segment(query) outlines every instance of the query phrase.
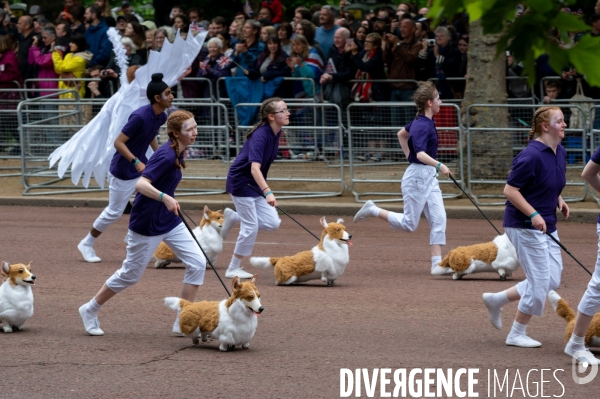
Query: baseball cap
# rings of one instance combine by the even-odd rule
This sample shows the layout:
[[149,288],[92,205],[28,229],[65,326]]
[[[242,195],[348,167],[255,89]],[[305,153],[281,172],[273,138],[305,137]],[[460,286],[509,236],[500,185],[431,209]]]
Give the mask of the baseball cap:
[[29,14],[32,15],[36,15],[41,13],[41,7],[38,5],[32,5],[29,10]]
[[130,4],[129,1],[122,1],[121,5],[122,9],[123,7],[127,7],[131,5]]
[[150,30],[152,30],[156,29],[156,25],[153,21],[147,20],[140,24],[143,26],[144,26]]

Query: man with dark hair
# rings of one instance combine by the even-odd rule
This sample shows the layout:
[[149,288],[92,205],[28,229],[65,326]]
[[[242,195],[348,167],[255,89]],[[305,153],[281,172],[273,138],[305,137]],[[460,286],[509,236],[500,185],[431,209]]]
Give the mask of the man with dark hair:
[[29,49],[32,45],[35,34],[33,23],[33,19],[29,16],[21,16],[18,20],[17,27],[18,35],[17,37],[19,45],[17,56],[19,63],[19,70],[23,80],[33,78],[34,69],[32,65],[29,64],[28,59]]
[[337,11],[332,7],[328,5],[321,7],[319,22],[321,26],[316,30],[315,35],[315,39],[319,44],[324,51],[328,51],[334,43],[333,42],[334,35],[335,31],[340,27],[335,24],[335,19],[337,16]]
[[[263,0],[260,7],[269,9],[272,17],[268,19],[274,24],[280,24],[283,20],[283,8],[281,0]],[[260,17],[257,19],[261,19]]]
[[108,29],[107,25],[101,17],[101,10],[95,3],[87,7],[84,16],[85,21],[89,26],[84,35],[89,46],[89,50],[93,55],[90,65],[100,64],[101,65],[106,66],[110,58],[112,46],[106,33]]
[[62,46],[65,50],[68,49],[69,41],[70,43],[69,25],[67,21],[62,20],[57,23],[55,29],[56,33],[56,37],[55,46]]

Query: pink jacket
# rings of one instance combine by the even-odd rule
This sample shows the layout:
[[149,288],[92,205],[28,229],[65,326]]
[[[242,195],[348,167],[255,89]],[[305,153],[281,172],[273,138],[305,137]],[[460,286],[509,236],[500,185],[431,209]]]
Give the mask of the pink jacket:
[[18,81],[22,85],[22,80],[19,71],[19,65],[15,52],[11,50],[4,53],[0,54],[0,88],[14,88],[17,86],[11,81]]
[[[39,72],[37,78],[40,79],[57,79],[58,77],[54,69],[54,63],[52,57],[52,52],[50,52],[43,54],[38,46],[32,46],[29,48],[28,61],[31,64],[35,64],[39,66]],[[35,84],[41,89],[55,89],[48,91],[42,91],[38,94],[42,96],[55,93],[58,86],[58,81],[40,81]]]

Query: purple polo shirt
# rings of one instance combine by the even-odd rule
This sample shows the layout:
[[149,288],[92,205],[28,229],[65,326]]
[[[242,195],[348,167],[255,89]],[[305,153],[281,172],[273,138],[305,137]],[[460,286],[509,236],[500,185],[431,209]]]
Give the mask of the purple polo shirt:
[[247,185],[258,187],[251,173],[251,163],[256,162],[261,164],[260,169],[265,180],[267,179],[267,175],[270,167],[277,155],[281,131],[275,135],[269,124],[263,124],[255,130],[243,146],[241,151],[231,166],[228,173],[226,184],[226,191],[234,196],[241,197],[258,197],[261,195]]
[[421,114],[419,114],[414,120],[405,126],[405,130],[409,132],[408,145],[410,150],[408,159],[409,163],[425,164],[417,159],[417,154],[423,151],[434,159],[437,157],[438,141],[438,134],[433,120]]
[[[562,145],[557,146],[556,153],[549,147],[537,140],[531,140],[528,146],[519,153],[513,161],[511,170],[507,180],[508,185],[518,188],[525,199],[543,218],[549,233],[556,231],[556,211],[558,204],[558,198],[566,184],[566,151]],[[507,200],[504,215],[503,227],[534,229],[529,217],[517,209],[511,202]]]
[[[598,148],[592,156],[590,160],[597,164],[600,164],[600,147],[598,147]],[[600,223],[600,213],[597,220],[597,223]]]
[[[150,144],[158,134],[158,129],[167,121],[167,115],[163,112],[158,115],[155,114],[151,104],[148,104],[132,112],[126,124],[122,129],[122,133],[129,137],[128,141],[125,143],[130,152],[145,164],[147,163],[146,152]],[[112,158],[110,168],[110,173],[117,178],[124,180],[130,180],[138,178],[140,175],[130,161],[124,157],[117,151]]]
[[[154,236],[164,234],[170,231],[181,223],[181,219],[172,212],[168,211],[164,203],[141,194],[138,192],[135,197],[130,216],[129,229],[139,234],[146,236]],[[171,142],[169,141],[159,147],[157,151],[153,154],[147,164],[145,169],[142,173],[142,177],[149,179],[154,187],[159,191],[174,197],[174,192],[182,177],[182,171],[175,168],[175,161],[176,157],[175,150],[171,147]],[[183,152],[179,157],[180,163],[183,159]]]

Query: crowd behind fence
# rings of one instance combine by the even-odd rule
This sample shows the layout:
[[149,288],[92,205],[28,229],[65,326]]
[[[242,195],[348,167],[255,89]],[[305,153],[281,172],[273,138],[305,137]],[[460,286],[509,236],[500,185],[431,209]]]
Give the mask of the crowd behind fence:
[[[341,195],[347,187],[359,203],[370,198],[379,201],[398,201],[402,172],[408,164],[398,142],[396,132],[417,114],[414,103],[398,102],[352,103],[342,107],[313,98],[298,100],[285,98],[290,113],[290,125],[282,136],[277,164],[272,170],[269,178],[280,186],[282,197],[330,196]],[[506,159],[510,161],[525,146],[533,112],[541,105],[531,89],[525,97],[510,99],[508,104],[482,104],[470,105],[463,116],[458,102],[445,102],[435,119],[439,137],[438,158],[450,167],[457,182],[481,204],[502,204],[501,190],[508,174]],[[22,175],[25,195],[36,195],[81,192],[82,188],[63,182],[48,165],[48,155],[87,123],[99,110],[106,99],[80,99],[74,90],[32,98],[33,89],[13,89],[16,96],[13,100],[0,103],[1,132],[0,146],[18,146],[18,153],[3,153],[2,159],[16,161],[10,165],[2,165],[0,176]],[[217,89],[212,100],[178,98],[173,102],[174,108],[190,109],[198,120],[198,140],[185,154],[191,165],[185,172],[178,195],[223,194],[228,167],[243,145],[244,135],[254,122],[258,103],[232,103],[230,98],[220,96]],[[581,201],[587,196],[587,186],[580,176],[582,168],[600,142],[600,127],[596,122],[598,105],[592,100],[586,99],[565,103],[563,99],[550,101],[563,110],[568,126],[563,144],[567,150],[568,172],[565,198],[569,201]],[[474,108],[497,108],[506,113],[506,119],[498,121],[497,126],[485,128],[470,126]],[[493,174],[481,175],[481,159],[489,159],[489,151],[500,153],[503,147],[507,151],[504,163],[491,168]],[[460,196],[459,192],[450,180],[442,179],[446,198]],[[486,136],[490,148],[484,149],[477,141]],[[167,140],[163,128],[159,137],[160,142]],[[594,196],[600,206],[600,197]]]

